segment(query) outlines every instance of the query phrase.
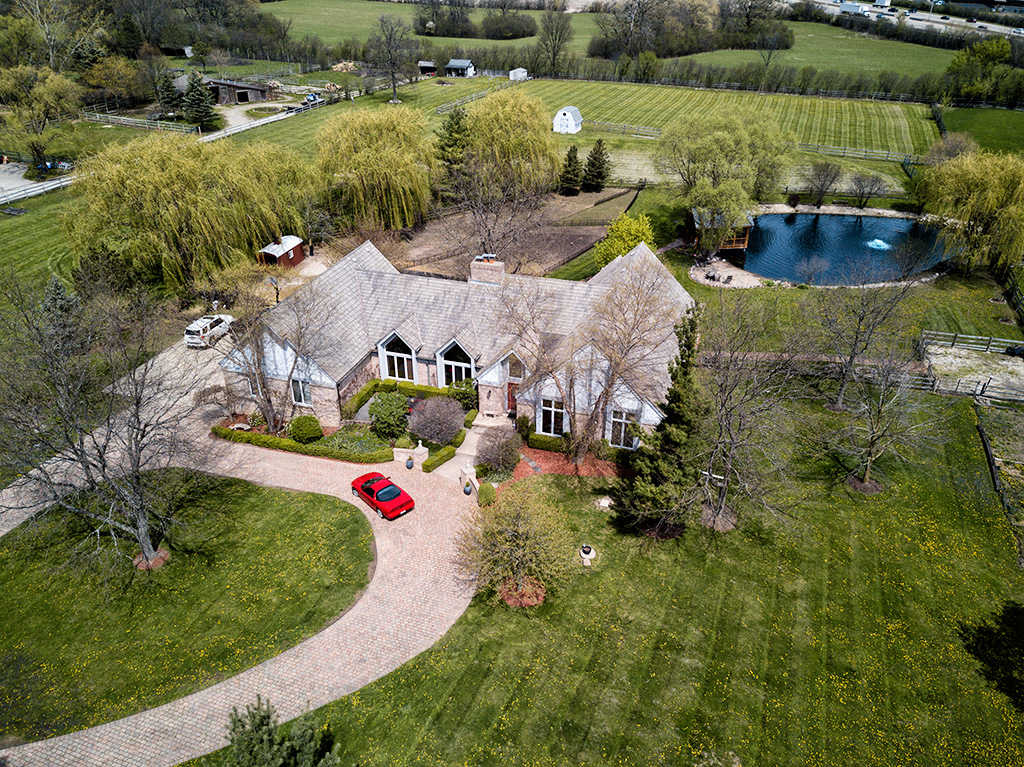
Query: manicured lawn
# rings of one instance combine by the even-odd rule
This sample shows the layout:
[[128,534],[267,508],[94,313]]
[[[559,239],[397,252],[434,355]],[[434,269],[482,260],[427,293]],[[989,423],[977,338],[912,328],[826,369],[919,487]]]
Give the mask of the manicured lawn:
[[[363,42],[371,35],[381,15],[395,15],[412,25],[417,7],[410,3],[390,3],[386,5],[368,0],[283,0],[266,4],[260,9],[285,20],[291,20],[290,36],[295,40],[307,36],[317,36],[331,45],[354,38]],[[457,46],[465,49],[516,46],[534,46],[536,37],[509,41],[495,41],[482,39],[430,38],[416,36],[416,40],[425,46],[448,47]],[[596,14],[577,13],[570,16],[575,34],[569,48],[574,51],[585,51],[590,40],[597,32]],[[471,20],[478,25],[485,14],[484,10],[476,9],[470,12]],[[525,11],[535,18],[539,26],[542,11]],[[425,47],[421,52],[423,58],[430,58],[430,49]]]
[[[566,477],[527,480],[556,499],[572,531],[567,557],[584,541],[597,549],[596,567],[578,574],[542,606],[527,612],[494,607],[479,599],[435,647],[373,685],[311,714],[315,721],[329,723],[342,752],[341,764],[396,767],[403,765],[690,765],[703,748],[735,751],[745,766],[814,765],[822,767],[1004,765],[1024,764],[1024,715],[986,685],[956,634],[959,622],[975,623],[1024,592],[1024,574],[1016,567],[1011,535],[994,499],[969,406],[959,403],[944,446],[919,453],[907,466],[886,465],[888,490],[869,499],[828,487],[809,466],[785,490],[796,518],[786,523],[758,522],[712,541],[692,528],[679,541],[651,546],[617,532],[610,517],[592,502],[605,489]],[[828,417],[815,407],[802,417]]]
[[173,535],[170,561],[152,575],[121,571],[107,582],[86,564],[63,567],[72,550],[65,522],[56,519],[37,530],[24,528],[0,539],[0,612],[4,617],[0,645],[0,734],[31,740],[105,722],[178,698],[261,662],[313,634],[350,605],[365,586],[372,555],[372,534],[364,515],[353,506],[331,497],[261,488],[236,480],[212,479],[209,488],[181,513],[187,524]]
[[1020,152],[1024,151],[1024,112],[994,109],[972,108],[948,109],[944,114],[944,121],[949,131],[970,133],[983,148],[995,151]]
[[29,283],[41,287],[49,281],[52,273],[65,278],[69,277],[74,268],[75,261],[60,218],[69,207],[72,198],[68,191],[62,190],[16,202],[11,205],[29,211],[21,216],[0,215],[0,236],[6,245],[2,262],[5,267],[15,269],[20,277]]
[[[584,120],[590,120],[665,128],[683,114],[727,114],[741,108],[773,118],[783,130],[791,132],[799,142],[827,144],[865,149],[922,152],[939,136],[925,105],[904,104],[709,90],[701,90],[633,83],[608,83],[535,80],[524,85],[529,93],[542,99],[552,113],[565,104],[575,105],[581,110]],[[651,146],[652,141],[632,138],[633,145]],[[603,136],[585,129],[585,136],[595,138]]]
[[[809,22],[788,22],[795,35],[794,47],[773,59],[772,63],[797,69],[810,66],[822,71],[830,70],[848,74],[875,74],[885,71],[892,71],[904,76],[915,77],[927,73],[941,73],[947,69],[953,58],[953,51],[871,37],[843,29]],[[762,64],[762,59],[756,51],[722,50],[693,55],[692,59],[702,63],[723,66],[737,66],[753,63]]]

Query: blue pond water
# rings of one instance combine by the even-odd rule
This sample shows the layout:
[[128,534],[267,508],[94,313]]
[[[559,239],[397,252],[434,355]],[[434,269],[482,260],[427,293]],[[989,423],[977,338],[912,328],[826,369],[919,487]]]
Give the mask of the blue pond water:
[[790,214],[758,215],[750,236],[743,268],[765,277],[799,283],[809,282],[820,285],[855,284],[893,279],[900,275],[901,260],[912,252],[917,272],[942,262],[944,256],[935,231],[910,220],[841,215]]

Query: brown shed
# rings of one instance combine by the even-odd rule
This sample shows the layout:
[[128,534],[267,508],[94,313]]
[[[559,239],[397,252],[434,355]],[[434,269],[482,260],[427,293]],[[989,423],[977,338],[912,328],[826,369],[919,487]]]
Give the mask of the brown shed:
[[286,268],[296,266],[304,260],[305,256],[303,240],[295,235],[286,235],[260,250],[257,256],[258,261],[263,265],[278,266]]
[[214,96],[216,103],[220,105],[231,105],[266,101],[270,94],[269,86],[258,83],[247,83],[218,79],[208,79],[204,82]]

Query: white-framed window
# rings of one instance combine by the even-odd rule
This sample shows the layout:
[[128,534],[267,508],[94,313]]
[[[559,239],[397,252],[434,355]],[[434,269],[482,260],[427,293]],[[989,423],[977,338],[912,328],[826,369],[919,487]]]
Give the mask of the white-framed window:
[[565,419],[565,413],[562,400],[542,399],[540,426],[539,432],[551,436],[560,436],[564,433]]
[[632,450],[636,448],[637,444],[637,439],[630,434],[630,426],[638,422],[636,414],[628,411],[616,410],[613,409],[611,415],[611,433],[609,442],[611,446],[621,448]]
[[413,380],[414,361],[411,348],[395,335],[384,345],[385,369],[387,378],[409,381]]
[[512,382],[521,382],[525,374],[525,370],[522,361],[514,354],[510,354],[508,357],[508,380]]
[[472,359],[458,343],[453,343],[448,349],[441,354],[441,361],[443,373],[443,379],[439,386],[446,386],[468,378],[472,378]]
[[312,402],[310,390],[310,382],[293,378],[291,381],[292,399],[295,404],[310,406]]

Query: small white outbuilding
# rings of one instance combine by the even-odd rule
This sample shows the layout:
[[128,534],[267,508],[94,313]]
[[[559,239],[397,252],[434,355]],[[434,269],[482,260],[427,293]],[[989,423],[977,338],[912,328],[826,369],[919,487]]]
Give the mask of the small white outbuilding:
[[553,131],[557,133],[566,134],[574,134],[579,132],[582,127],[582,117],[579,109],[574,106],[566,106],[557,111],[553,121]]
[[509,80],[515,82],[520,81],[524,81],[528,79],[528,72],[526,68],[517,68],[509,71]]

